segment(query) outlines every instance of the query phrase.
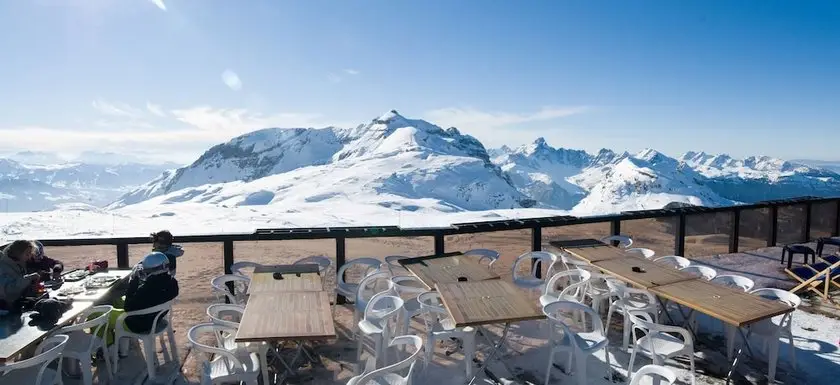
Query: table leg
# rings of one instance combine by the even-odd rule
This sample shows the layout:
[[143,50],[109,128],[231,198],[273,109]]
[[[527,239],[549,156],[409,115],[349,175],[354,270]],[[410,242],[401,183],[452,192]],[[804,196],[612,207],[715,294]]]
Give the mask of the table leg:
[[660,306],[665,314],[669,320],[671,324],[676,324],[676,323],[671,316],[668,311],[666,304],[662,299],[663,298],[656,296],[658,303],[659,301]]
[[478,369],[472,379],[469,380],[468,384],[473,385],[475,382],[481,371],[484,371],[487,376],[491,378],[494,382],[499,383],[498,378],[491,372],[486,368],[490,361],[494,359],[499,350],[504,344],[507,338],[508,333],[510,328],[510,323],[506,323],[503,330],[502,334],[498,342],[490,353],[483,362],[479,365]]
[[739,348],[739,349],[734,359],[726,378],[726,385],[729,385],[731,380],[732,375],[734,372],[745,347],[751,357],[753,354],[749,342],[749,337],[751,333],[750,329],[745,336],[742,328],[737,328],[744,342],[743,346]]

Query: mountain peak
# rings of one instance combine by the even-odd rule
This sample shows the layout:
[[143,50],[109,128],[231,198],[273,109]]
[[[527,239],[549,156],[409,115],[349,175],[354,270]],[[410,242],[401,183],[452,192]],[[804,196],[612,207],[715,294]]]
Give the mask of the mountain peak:
[[403,116],[399,114],[397,110],[392,109],[387,112],[376,119],[373,119],[375,123],[387,124],[399,120],[406,120]]
[[545,141],[544,137],[539,137],[534,140],[533,144],[537,146],[547,146],[546,139]]

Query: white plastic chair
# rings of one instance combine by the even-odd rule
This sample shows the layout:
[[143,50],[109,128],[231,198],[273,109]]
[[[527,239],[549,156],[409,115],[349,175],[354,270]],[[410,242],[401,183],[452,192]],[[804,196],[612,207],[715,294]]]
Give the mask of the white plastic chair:
[[[737,275],[719,275],[710,281],[714,283],[748,292],[755,286],[755,282],[749,278]],[[735,341],[737,329],[733,326],[722,322],[724,328],[727,344],[727,357],[731,362],[733,347]],[[696,318],[692,320],[692,326],[695,330],[699,330]]]
[[655,251],[652,250],[647,248],[629,248],[625,250],[625,251],[629,253],[632,253],[640,255],[647,259],[652,259],[655,255]]
[[[690,369],[692,380],[692,385],[695,384],[695,364],[692,334],[684,328],[658,324],[651,319],[648,312],[630,311],[629,316],[633,326],[632,334],[635,341],[628,369],[628,376],[632,377],[636,354],[640,352],[652,359],[654,365],[662,365],[667,359],[679,356],[688,356],[690,364]],[[645,333],[644,337],[637,338],[637,329]]]
[[341,266],[337,271],[335,292],[336,290],[336,300],[333,304],[333,318],[335,318],[335,307],[338,295],[344,296],[347,300],[352,301],[355,299],[359,284],[360,283],[348,282],[346,281],[344,275],[347,270],[354,267],[360,267],[364,269],[364,274],[362,278],[371,274],[379,272],[381,265],[381,261],[373,258],[358,258],[350,261]]
[[[586,288],[591,276],[591,272],[583,270],[573,269],[554,274],[548,281],[543,288],[543,293],[539,298],[540,305],[544,307],[550,303],[561,300],[582,303],[586,292]],[[563,278],[568,284],[560,290],[557,289],[558,283]]]
[[[768,383],[773,383],[775,377],[777,361],[778,361],[779,341],[780,338],[787,338],[790,349],[790,360],[793,368],[796,369],[796,358],[792,330],[792,317],[795,311],[758,322],[750,326],[751,335],[761,337],[764,341],[763,348],[768,357]],[[784,290],[768,288],[764,288],[754,290],[749,293],[771,300],[779,301],[797,309],[801,302],[801,298],[797,295]]]
[[[599,315],[593,310],[587,306],[577,302],[565,301],[556,301],[543,307],[543,311],[548,318],[551,326],[549,341],[550,350],[545,380],[546,385],[550,382],[551,369],[554,364],[554,355],[558,352],[565,352],[569,354],[569,370],[573,359],[575,362],[575,373],[579,384],[583,385],[587,384],[586,358],[603,348],[606,358],[607,378],[611,378],[607,336]],[[568,324],[575,321],[563,315],[567,312],[571,314],[583,314],[583,321],[577,323],[574,328],[570,328]],[[591,318],[590,323],[586,322],[586,318]],[[592,325],[591,330],[585,325]],[[563,333],[558,333],[558,327]]]
[[421,306],[417,296],[427,291],[425,284],[418,278],[414,276],[395,276],[390,278],[393,285],[393,290],[395,294],[404,300],[404,311],[399,321],[401,324],[400,333],[404,335],[409,334],[410,322],[412,318],[422,313]]
[[250,270],[251,274],[257,268],[262,266],[261,264],[253,262],[247,261],[243,261],[239,262],[236,262],[231,265],[231,270],[232,274],[247,277],[246,270]]
[[0,365],[0,383],[12,385],[26,384],[43,385],[62,385],[62,380],[60,374],[48,367],[52,362],[57,361],[59,369],[62,367],[62,352],[66,347],[69,337],[65,335],[55,335],[48,338],[38,346],[35,352],[35,356],[31,358],[23,360]]
[[590,278],[586,287],[586,291],[585,296],[590,298],[593,310],[600,314],[602,311],[602,305],[604,301],[607,301],[607,306],[605,309],[609,308],[611,295],[611,291],[607,283],[607,279],[613,278],[610,275],[590,272]]
[[319,272],[323,288],[326,289],[326,280],[327,274],[332,263],[331,259],[325,256],[310,256],[299,259],[292,264],[298,265],[301,264],[317,264],[319,267]]
[[626,350],[629,345],[632,326],[629,314],[630,311],[639,311],[649,313],[654,315],[654,319],[659,323],[658,308],[655,296],[645,290],[639,289],[631,288],[620,282],[608,278],[606,281],[612,296],[617,298],[610,303],[606,321],[606,327],[609,328],[612,315],[616,313],[622,314],[623,320],[623,336],[622,349]]
[[691,261],[683,257],[677,256],[666,256],[654,259],[654,262],[670,266],[678,270],[687,267],[691,265]]
[[472,249],[463,253],[463,255],[468,256],[480,256],[478,263],[484,263],[486,262],[489,269],[492,269],[492,265],[500,258],[500,253],[497,251],[489,249]]
[[[219,333],[236,334],[236,329],[212,323],[205,323],[192,326],[187,335],[189,342],[200,357],[200,361],[202,368],[201,381],[202,385],[211,384],[243,383],[251,385],[257,385],[260,372],[260,364],[257,355],[242,349],[230,350],[220,346],[211,346],[200,342],[202,334],[213,334],[218,335]],[[209,355],[213,359],[207,359]]]
[[[91,357],[101,350],[109,379],[113,377],[109,353],[105,343],[98,335],[104,335],[104,331],[107,327],[110,315],[113,307],[109,305],[102,305],[89,308],[76,317],[74,324],[62,328],[55,333],[67,335],[69,339],[61,355],[66,359],[70,358],[78,361],[81,368],[82,380],[84,385],[93,385],[92,361]],[[90,314],[101,313],[95,319],[87,320]],[[99,371],[101,379],[103,372]],[[91,333],[86,333],[89,328]]]
[[[379,368],[381,361],[385,366],[388,363],[385,345],[395,333],[396,325],[396,321],[403,309],[404,300],[387,292],[383,292],[377,294],[372,297],[364,311],[364,318],[358,322],[358,327],[362,334],[371,338],[374,342],[374,356],[375,368]],[[358,366],[361,367],[361,356],[364,345],[362,336],[357,337],[357,354],[356,361]]]
[[[644,384],[663,385],[672,385],[676,382],[677,378],[676,374],[671,370],[663,366],[655,365],[645,365],[637,371],[630,381],[629,385],[640,385]],[[650,381],[641,382],[646,379]]]
[[619,247],[625,248],[629,248],[634,243],[631,237],[623,235],[613,235],[611,236],[604,237],[600,239],[602,242],[610,244],[614,241],[619,243]]
[[[537,278],[538,268],[540,264],[547,266],[545,276],[550,278],[557,260],[557,255],[548,252],[538,251],[532,251],[519,256],[514,263],[512,270],[513,281],[516,286],[526,289],[535,289],[539,288],[545,284],[546,280],[541,278]],[[520,266],[523,263],[532,263],[529,276],[523,276],[519,274]]]
[[[111,353],[113,366],[115,373],[118,371],[119,361],[118,350],[119,343],[122,338],[135,338],[141,341],[143,345],[143,350],[148,372],[149,380],[154,381],[156,377],[156,368],[158,364],[155,343],[155,338],[159,337],[165,360],[179,363],[179,358],[174,333],[171,322],[171,310],[174,300],[160,305],[145,309],[136,311],[126,312],[122,314],[117,318],[115,326],[115,343]],[[157,313],[154,318],[150,331],[146,334],[136,333],[127,329],[125,325],[125,318],[133,316],[154,314]],[[163,337],[164,333],[168,335],[169,342],[166,344]]]
[[[352,378],[348,381],[347,385],[379,385],[383,384],[394,385],[410,385],[412,376],[416,362],[422,351],[422,341],[419,337],[411,335],[397,336],[388,345],[392,347],[409,345],[414,347],[415,351],[406,359],[395,364],[371,371]],[[402,376],[398,373],[408,367],[407,375]]]
[[697,275],[704,280],[709,281],[713,279],[717,276],[717,272],[713,268],[705,266],[699,265],[691,265],[680,269],[681,271],[692,274]]
[[[591,265],[587,262],[583,260],[570,255],[564,252],[560,252],[558,256],[559,262],[564,268],[564,270],[577,269],[581,269],[588,270]],[[555,263],[555,269],[557,269],[556,265]]]
[[[264,379],[268,379],[268,358],[269,352],[273,350],[272,346],[265,342],[239,344],[235,342],[235,334],[223,333],[216,333],[219,346],[231,351],[244,347],[248,351],[257,354],[260,361],[261,374]],[[212,304],[207,309],[207,314],[212,324],[223,326],[232,330],[238,330],[240,321],[245,310],[244,305],[228,304]],[[285,361],[280,358],[282,364],[290,369]],[[224,319],[225,315],[230,315],[233,320]]]
[[[216,295],[217,301],[224,302],[225,298],[229,303],[236,304],[245,304],[247,300],[246,296],[251,279],[243,275],[228,274],[216,277],[211,280],[212,293]],[[234,287],[234,292],[232,293],[228,288],[227,283],[232,283]]]
[[472,377],[472,363],[476,347],[476,329],[472,327],[456,327],[454,321],[442,303],[439,293],[430,291],[419,295],[418,300],[423,311],[423,316],[426,333],[426,339],[424,363],[424,371],[427,370],[434,356],[434,349],[436,341],[442,341],[452,338],[457,338],[461,340],[464,351],[464,360],[466,375],[467,379]]
[[359,283],[357,291],[355,295],[353,304],[354,308],[354,325],[358,325],[364,314],[370,300],[377,294],[386,292],[393,295],[394,293],[393,285],[389,272],[378,272],[367,276]]
[[399,262],[400,260],[409,258],[411,257],[405,256],[401,256],[393,255],[391,256],[387,256],[384,258],[386,266],[391,275],[400,275],[409,273]]

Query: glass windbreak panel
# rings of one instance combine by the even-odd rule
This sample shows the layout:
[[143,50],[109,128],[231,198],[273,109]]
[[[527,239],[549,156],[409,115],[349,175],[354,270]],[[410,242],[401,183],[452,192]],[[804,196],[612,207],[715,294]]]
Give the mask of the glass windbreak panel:
[[739,251],[753,250],[766,247],[769,234],[769,219],[770,217],[768,208],[761,208],[757,209],[750,209],[742,210],[740,215],[739,230]]
[[803,242],[805,237],[804,233],[806,217],[806,205],[792,205],[790,206],[779,206],[778,211],[777,244],[782,245],[792,243]]
[[811,206],[811,222],[810,237],[813,239],[824,237],[830,237],[837,223],[837,208],[838,202],[826,202],[822,203],[816,203]]
[[[523,229],[519,230],[512,230],[488,232],[468,234],[450,235],[445,237],[445,251],[449,252],[458,251],[466,251],[472,249],[490,249],[498,251],[501,255],[500,260],[494,264],[494,271],[501,276],[510,276],[510,270],[517,257],[532,250],[531,249],[532,230],[528,229]],[[530,269],[530,264],[523,264],[522,267],[526,269]]]
[[729,241],[732,225],[732,212],[714,212],[716,213],[693,214],[686,216],[685,256],[689,257],[725,254],[729,252]]
[[335,268],[336,260],[335,256],[336,244],[334,239],[317,239],[313,240],[290,240],[268,241],[243,241],[234,243],[234,262],[253,262],[265,265],[291,264],[301,259],[314,256],[320,256],[327,257],[331,262],[326,281],[328,285],[325,289],[332,290],[335,278]]
[[93,245],[91,246],[51,246],[45,247],[45,253],[48,257],[60,261],[64,266],[66,271],[77,269],[84,269],[91,262],[101,260],[107,261],[110,267],[117,268],[117,262],[116,245]]
[[633,247],[646,248],[653,250],[656,254],[655,258],[661,256],[673,255],[675,243],[674,238],[676,230],[677,217],[663,217],[657,218],[641,219],[622,221],[621,226],[621,233],[630,236],[633,240]]
[[590,238],[596,240],[610,235],[610,222],[600,222],[597,223],[550,227],[546,227],[542,228],[542,241],[544,249],[551,241],[563,240],[584,239]]
[[[358,258],[372,258],[380,260],[385,267],[385,257],[392,256],[400,256],[411,257],[429,255],[434,254],[434,237],[380,237],[378,238],[355,238],[346,240],[346,258],[348,262]],[[366,268],[362,266],[356,267],[355,266],[347,269],[346,281],[351,282],[359,282],[366,272]],[[407,272],[400,268],[398,263],[391,267],[395,275],[406,274]]]

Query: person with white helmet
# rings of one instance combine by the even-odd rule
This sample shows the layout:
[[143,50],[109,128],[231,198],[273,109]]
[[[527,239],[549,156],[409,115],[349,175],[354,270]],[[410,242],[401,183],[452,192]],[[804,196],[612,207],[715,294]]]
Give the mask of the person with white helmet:
[[46,255],[43,244],[38,241],[33,241],[35,246],[33,255],[31,259],[27,261],[26,270],[31,273],[36,273],[40,274],[41,280],[46,281],[59,278],[64,268],[63,263],[57,260],[51,258]]
[[[168,265],[169,259],[166,255],[160,252],[152,252],[144,257],[136,267],[130,278],[122,310],[128,312],[141,310],[153,307],[170,301],[177,297],[179,293],[178,281],[172,276]],[[150,331],[153,322],[157,314],[151,314],[127,317],[125,321],[126,327],[136,333],[146,333]]]

